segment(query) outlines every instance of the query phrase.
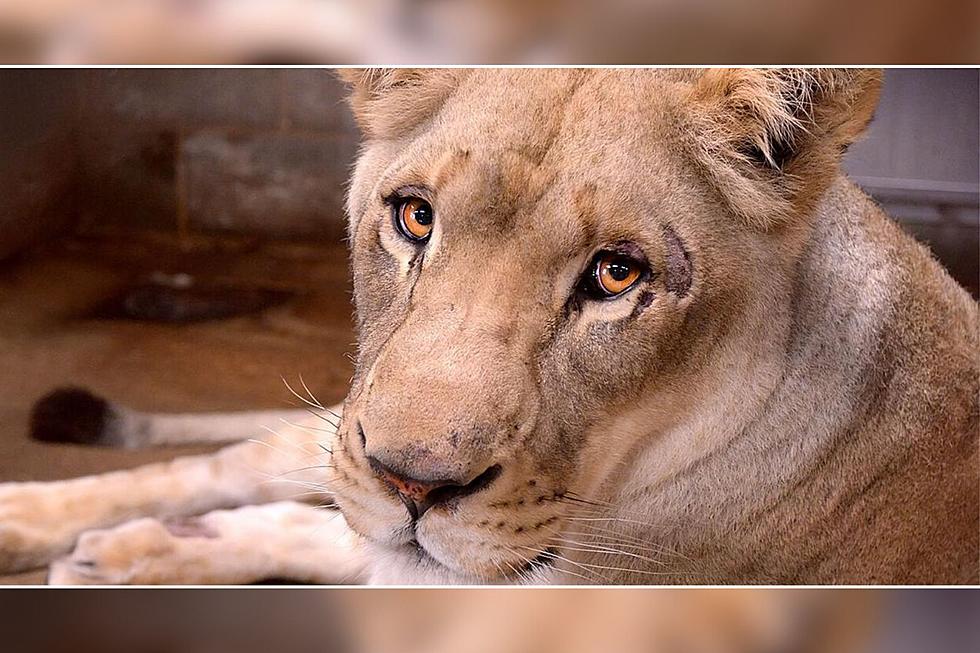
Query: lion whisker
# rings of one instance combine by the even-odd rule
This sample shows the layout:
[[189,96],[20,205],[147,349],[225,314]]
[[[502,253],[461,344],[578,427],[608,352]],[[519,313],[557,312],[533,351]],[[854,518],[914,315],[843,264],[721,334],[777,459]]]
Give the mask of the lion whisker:
[[337,421],[336,424],[325,415],[307,407],[307,411],[312,415],[330,425],[335,431],[339,430],[342,423],[341,417],[326,409],[322,409],[334,416]]
[[[609,583],[609,578],[590,569],[591,565],[586,565],[572,560],[553,551],[537,549],[533,547],[523,546],[521,548],[537,553],[539,555],[547,557],[573,565],[582,569],[587,573],[590,573]],[[575,574],[563,569],[562,572]],[[582,577],[589,582],[590,579]]]
[[640,569],[625,567],[618,567],[588,563],[580,563],[580,565],[597,569],[602,569],[612,571],[618,571],[658,577],[672,575],[666,572],[653,572]]
[[[683,554],[655,542],[634,537],[616,530],[590,524],[581,524],[581,526],[587,529],[591,529],[605,534],[609,537],[620,539],[625,543],[631,541],[636,548],[645,548],[653,552],[681,557],[693,563],[694,560]],[[582,534],[595,537],[594,533],[588,532]]]
[[289,426],[308,433],[311,435],[315,435],[317,433],[325,433],[333,436],[337,431],[333,426],[329,429],[308,425],[303,425],[295,423],[284,418],[281,418],[281,422]]
[[[670,567],[667,563],[661,560],[630,551],[625,551],[612,544],[605,544],[585,542],[561,537],[554,537],[553,540],[557,542],[562,542],[576,546],[584,547],[588,547],[598,552],[607,553],[614,555],[620,555],[645,561],[663,567]],[[647,553],[654,553],[652,550]],[[631,546],[627,544],[622,546]]]
[[[511,572],[510,576],[515,577],[519,583],[526,582],[526,578],[522,570],[514,566],[511,562],[506,560],[498,561],[494,560],[493,563],[495,568],[501,576],[507,577],[508,575],[501,566],[501,562],[509,568]],[[515,552],[512,552],[522,560],[524,558]]]
[[317,407],[323,410],[326,410],[322,404],[315,396],[306,384],[301,372],[298,376],[301,384],[303,388],[306,392],[310,399],[315,403]]
[[582,497],[571,491],[567,491],[563,493],[562,498],[569,500],[571,502],[579,503],[585,505],[604,508],[611,508],[615,507],[610,503],[587,499]]
[[[332,457],[333,455],[332,449],[328,447],[319,439],[301,441],[297,442],[283,435],[267,426],[261,427],[297,451],[288,451],[267,440],[255,439],[248,439],[246,442],[263,446],[287,458],[298,461],[302,461],[313,458],[317,458],[325,454]],[[307,445],[314,445],[320,451],[312,451],[304,446]]]
[[572,539],[556,537],[550,539],[555,542],[562,542],[561,546],[566,549],[576,551],[601,553],[618,556],[624,556],[651,563],[663,567],[669,567],[669,565],[661,561],[643,555],[614,548],[610,546],[580,542]]
[[275,476],[266,478],[261,481],[262,484],[269,484],[278,483],[295,485],[315,491],[320,491],[326,494],[335,494],[335,492],[326,489],[326,485],[295,479],[280,478]]
[[261,427],[284,443],[292,447],[295,451],[289,451],[274,445],[271,441],[253,438],[251,438],[245,441],[266,447],[284,456],[291,457],[299,457],[301,453],[305,457],[312,457],[320,454],[308,450],[302,445],[311,444],[320,444],[321,440],[312,440],[297,442],[284,436],[280,433],[270,427],[264,425]]
[[[524,546],[524,548],[535,553],[539,556],[544,556],[555,560],[568,562],[576,564],[560,555],[547,551]],[[590,584],[594,582],[594,579],[576,572],[561,568],[560,573],[567,574],[579,578]],[[523,555],[515,550],[511,551],[527,565],[532,564],[533,559]],[[585,571],[594,575],[596,574],[587,569]]]
[[306,498],[316,496],[320,496],[327,493],[322,490],[307,490],[309,491],[299,492],[295,494],[289,495],[288,500],[302,500]]
[[297,392],[296,392],[285,378],[286,377],[280,377],[283,383],[286,387],[289,392],[295,397],[304,403],[313,408],[322,410],[325,408],[318,403],[319,402],[312,401],[302,396]]
[[[592,521],[613,521],[648,527],[653,527],[654,525],[648,522],[622,517],[595,517],[597,516],[584,517],[574,514],[566,518],[571,520],[587,522]],[[603,513],[595,512],[593,513],[578,513],[581,515],[598,515]]]
[[282,477],[287,475],[318,469],[336,469],[335,465],[331,463],[327,463],[320,465],[311,465],[303,467],[288,470],[281,473],[276,476]]

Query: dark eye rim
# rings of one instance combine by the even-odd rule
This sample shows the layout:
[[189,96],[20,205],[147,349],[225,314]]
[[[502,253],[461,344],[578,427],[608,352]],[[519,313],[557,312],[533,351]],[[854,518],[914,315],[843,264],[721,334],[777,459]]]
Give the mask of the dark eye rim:
[[[612,301],[623,297],[652,276],[648,261],[638,246],[631,242],[623,242],[607,246],[598,250],[590,257],[588,265],[583,272],[578,287],[580,293],[593,300],[600,301]],[[609,256],[619,257],[640,268],[637,278],[628,286],[618,293],[610,293],[603,288],[598,277],[599,262]]]
[[410,232],[404,224],[401,218],[402,210],[407,203],[413,201],[420,201],[428,205],[433,217],[433,228],[435,220],[435,211],[430,201],[426,198],[415,195],[398,195],[390,198],[387,203],[389,204],[394,225],[397,230],[404,238],[413,243],[418,244],[425,243],[430,237],[432,229],[424,236],[420,237]]

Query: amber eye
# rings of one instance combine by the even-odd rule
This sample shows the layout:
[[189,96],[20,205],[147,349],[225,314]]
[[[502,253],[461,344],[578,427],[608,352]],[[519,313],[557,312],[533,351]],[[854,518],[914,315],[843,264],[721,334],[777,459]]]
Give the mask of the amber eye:
[[593,274],[596,289],[605,297],[613,297],[621,294],[630,288],[640,277],[642,270],[640,263],[622,254],[610,253],[604,253],[597,257]]
[[429,203],[419,198],[406,198],[396,205],[396,218],[397,226],[405,237],[414,241],[422,241],[428,238],[433,228],[434,212]]

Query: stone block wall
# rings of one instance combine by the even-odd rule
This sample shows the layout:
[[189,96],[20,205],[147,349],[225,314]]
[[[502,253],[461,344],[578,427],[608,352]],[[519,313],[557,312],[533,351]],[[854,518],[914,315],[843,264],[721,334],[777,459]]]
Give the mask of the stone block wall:
[[[343,202],[348,175],[356,153],[358,133],[344,99],[344,87],[329,69],[100,69],[0,71],[0,184],[7,192],[0,194],[0,257],[70,226],[89,234],[148,230],[196,235],[229,234],[304,240],[336,240],[344,234]],[[908,230],[931,247],[957,279],[978,294],[980,235],[980,158],[978,70],[966,69],[888,69],[882,100],[867,137],[851,149],[845,161],[845,169]]]
[[243,233],[280,238],[339,238],[343,232],[343,200],[345,184],[357,145],[357,132],[344,101],[342,84],[328,70],[226,69],[146,69],[102,70],[81,71],[78,125],[80,157],[79,227],[84,230],[149,229],[207,233]]
[[72,123],[75,98],[75,82],[73,71],[0,69],[0,260],[53,233],[63,232],[74,221],[74,177],[77,161]]

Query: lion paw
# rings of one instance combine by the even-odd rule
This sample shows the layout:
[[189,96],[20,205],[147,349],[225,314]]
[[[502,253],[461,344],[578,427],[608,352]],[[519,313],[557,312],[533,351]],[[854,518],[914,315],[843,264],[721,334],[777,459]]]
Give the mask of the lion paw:
[[58,490],[51,485],[36,483],[0,483],[0,572],[5,573],[24,571],[41,567],[71,549],[74,539],[66,530],[66,515],[58,513],[59,504]]
[[143,518],[122,525],[114,529],[90,531],[82,534],[71,554],[53,563],[49,569],[48,583],[54,585],[97,584],[101,585],[150,584],[166,582],[173,577],[178,543],[164,524],[155,519]]

